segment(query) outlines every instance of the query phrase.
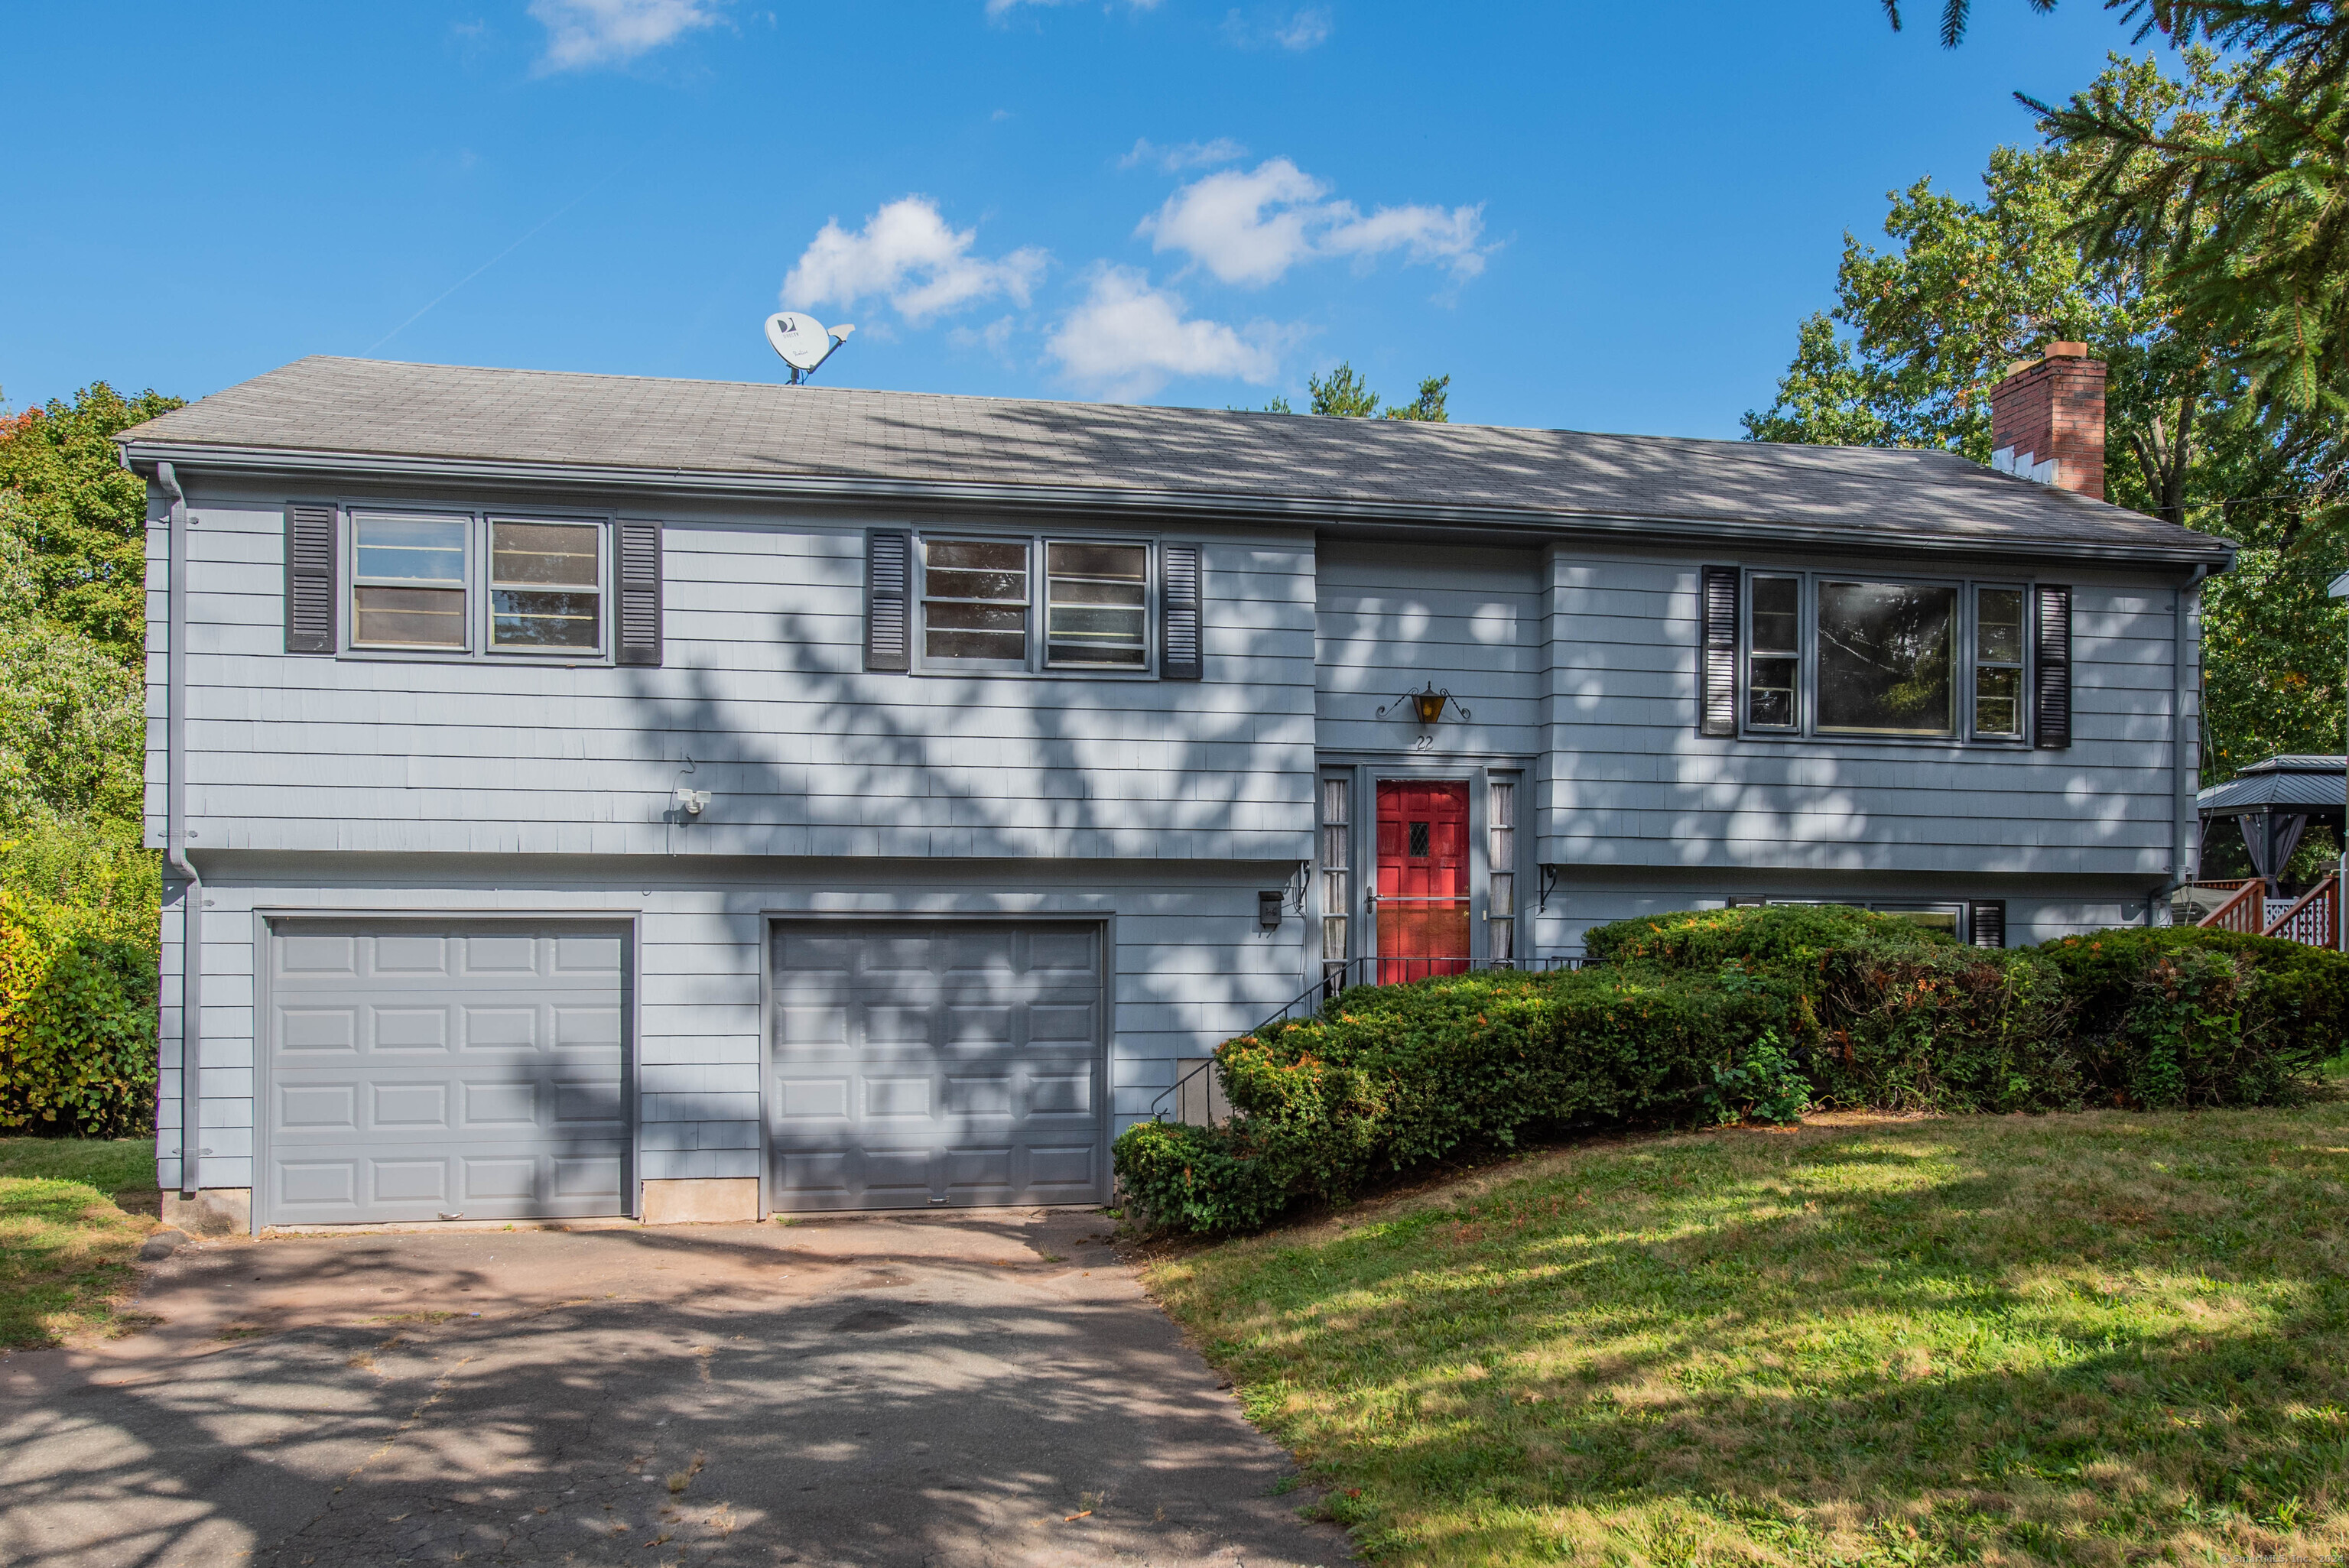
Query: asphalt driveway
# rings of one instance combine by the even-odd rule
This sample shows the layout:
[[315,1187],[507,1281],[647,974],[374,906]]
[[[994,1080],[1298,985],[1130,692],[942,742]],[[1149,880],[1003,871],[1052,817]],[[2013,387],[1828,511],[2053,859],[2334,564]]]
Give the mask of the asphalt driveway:
[[1299,1521],[1287,1456],[1257,1433],[1113,1254],[1091,1212],[1009,1212],[679,1229],[379,1234],[205,1243],[160,1264],[139,1305],[161,1321],[136,1336],[93,1348],[21,1354],[0,1363],[0,1562],[47,1568],[412,1563],[714,1564],[1319,1564],[1345,1560],[1340,1533]]

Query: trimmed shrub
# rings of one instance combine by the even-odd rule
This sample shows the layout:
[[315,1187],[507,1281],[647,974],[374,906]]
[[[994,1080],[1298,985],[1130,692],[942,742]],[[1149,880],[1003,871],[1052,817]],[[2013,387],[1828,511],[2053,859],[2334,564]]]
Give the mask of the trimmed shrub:
[[[2152,1024],[2143,988],[2159,965],[2189,951],[2222,954],[2249,964],[2258,975],[2259,1040],[2284,1078],[2297,1084],[2349,1045],[2349,956],[2279,939],[2223,931],[2176,928],[2116,929],[2058,939],[2033,950],[2058,968],[2077,1010],[2076,1028],[2085,1050],[2099,1060],[2118,1061],[2148,1049],[2143,1031]],[[2248,1092],[2207,1103],[2266,1103],[2272,1094]],[[2251,1085],[2276,1082],[2275,1073],[2263,1066],[2248,1074]]]
[[32,822],[0,842],[0,1129],[64,1136],[117,1137],[150,1130],[154,1111],[158,984],[157,857],[128,839],[57,822]]
[[1464,1145],[1510,1147],[1527,1128],[1640,1118],[1691,1119],[1708,1107],[1718,1067],[1734,1068],[1757,1039],[1781,1039],[1790,1025],[1790,989],[1758,979],[1602,970],[1540,975],[1482,974],[1344,992],[1317,1019],[1286,1022],[1223,1044],[1216,1059],[1237,1118],[1224,1130],[1137,1125],[1116,1144],[1117,1172],[1129,1197],[1156,1222],[1210,1232],[1249,1228],[1298,1197],[1340,1198],[1371,1179],[1444,1158]]
[[1713,971],[1734,960],[1750,968],[1779,969],[1810,964],[1830,951],[1856,946],[1879,946],[1904,950],[1956,945],[1951,938],[1902,917],[1839,905],[1777,904],[1681,912],[1618,922],[1590,929],[1586,934],[1586,952],[1591,959],[1619,965],[1653,965],[1670,968]]
[[2339,1052],[2349,1011],[2349,958],[2286,943],[2200,931],[2116,931],[2014,951],[1975,950],[1897,917],[1836,906],[1783,905],[1673,913],[1594,929],[1588,947],[1603,967],[1547,974],[1486,973],[1343,992],[1315,1018],[1273,1025],[1220,1046],[1216,1068],[1237,1115],[1224,1129],[1138,1125],[1117,1140],[1116,1171],[1131,1201],[1154,1222],[1206,1233],[1256,1228],[1298,1198],[1340,1199],[1372,1180],[1444,1158],[1464,1146],[1509,1147],[1530,1130],[1591,1122],[1795,1119],[1811,1105],[1954,1112],[2047,1111],[2092,1106],[2208,1107],[2287,1103],[2303,1095],[2314,1066]]
[[1944,942],[1906,947],[1876,944],[1831,951],[1816,961],[1806,1067],[1822,1105],[1901,1111],[2002,1112],[2073,1109],[2084,1103],[2087,1085],[2069,1043],[2070,1009],[2057,969],[2028,953],[1977,950]]

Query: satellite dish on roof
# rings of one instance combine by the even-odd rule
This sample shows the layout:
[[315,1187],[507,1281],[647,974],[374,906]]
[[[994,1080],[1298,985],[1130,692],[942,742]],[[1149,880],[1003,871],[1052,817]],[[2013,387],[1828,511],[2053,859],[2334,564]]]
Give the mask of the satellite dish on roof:
[[784,311],[770,316],[764,326],[769,344],[792,369],[791,384],[801,384],[856,329],[850,324],[829,329],[812,317],[802,313]]

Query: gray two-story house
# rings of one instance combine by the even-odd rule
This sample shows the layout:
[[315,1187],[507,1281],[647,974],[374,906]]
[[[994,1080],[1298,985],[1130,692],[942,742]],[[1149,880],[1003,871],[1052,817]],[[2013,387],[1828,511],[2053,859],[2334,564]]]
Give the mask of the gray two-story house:
[[1593,923],[1742,900],[1834,900],[1902,910],[1982,944],[2156,919],[2194,841],[2197,583],[2230,559],[2223,542],[2088,499],[2078,458],[2002,448],[2002,474],[1951,456],[313,359],[272,372],[126,433],[124,460],[150,482],[151,841],[167,857],[160,1159],[165,1187],[252,1225],[600,1215],[723,1218],[804,1210],[1092,1202],[1110,1196],[1109,1144],[1194,1062],[1325,977],[1373,981],[1572,955]]

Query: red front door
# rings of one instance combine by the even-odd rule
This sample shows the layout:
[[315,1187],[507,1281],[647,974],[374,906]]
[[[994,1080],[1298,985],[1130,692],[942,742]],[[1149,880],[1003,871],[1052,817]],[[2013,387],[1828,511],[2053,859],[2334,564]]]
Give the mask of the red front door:
[[1378,841],[1376,934],[1380,985],[1465,972],[1468,966],[1470,923],[1468,785],[1464,781],[1433,782],[1381,781],[1378,786]]

